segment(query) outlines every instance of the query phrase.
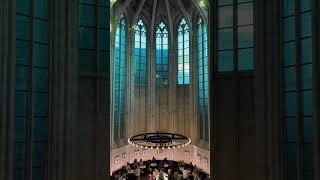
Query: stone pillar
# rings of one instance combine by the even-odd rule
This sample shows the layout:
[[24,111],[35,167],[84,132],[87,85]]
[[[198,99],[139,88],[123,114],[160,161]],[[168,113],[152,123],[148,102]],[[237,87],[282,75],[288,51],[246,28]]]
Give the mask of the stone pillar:
[[[168,98],[169,114],[167,126],[167,131],[169,132],[173,132],[174,130],[174,125],[177,120],[176,115],[177,110],[176,107],[176,96],[177,82],[176,77],[177,73],[177,59],[176,61],[177,54],[174,52],[177,52],[177,48],[176,44],[177,40],[177,36],[175,32],[176,28],[174,28],[173,29],[174,25],[170,31],[174,31],[170,34],[173,36],[169,36],[169,54],[168,58],[169,74],[169,90],[168,88],[169,94],[168,92],[169,97]],[[160,126],[161,125],[161,121],[160,120],[159,125]],[[184,123],[179,124],[182,126],[183,124]]]
[[314,136],[314,180],[316,180],[320,179],[320,109],[319,111],[320,103],[320,55],[319,51],[320,47],[320,2],[317,0],[313,0],[313,21],[312,19],[313,29],[312,35],[313,41],[313,74],[313,84],[314,90],[313,90],[315,102],[314,100],[314,103]]
[[[170,115],[168,119],[168,127],[167,131],[170,132],[177,132],[177,131],[178,127],[174,127],[179,123],[179,120],[177,114],[177,71],[178,63],[177,58],[176,60],[178,50],[177,49],[177,44],[178,40],[176,30],[178,28],[174,28],[170,30],[173,31],[173,36],[170,36],[169,43],[170,43],[169,50],[169,65],[169,102],[168,100],[169,105],[169,109]],[[181,132],[178,131],[179,133],[183,133]],[[174,26],[172,27],[177,27],[175,26]]]
[[75,155],[72,151],[72,147],[74,142],[75,130],[77,121],[78,88],[78,54],[77,50],[78,28],[78,1],[73,1],[55,0],[50,2],[49,8],[50,8],[49,16],[50,26],[49,32],[50,42],[49,60],[50,70],[50,95],[49,106],[50,110],[49,119],[49,130],[48,173],[49,180],[58,180],[71,179],[73,171],[72,166]]
[[127,71],[126,69],[127,75],[127,81],[126,86],[128,87],[127,90],[127,110],[126,126],[127,130],[127,137],[131,136],[131,135],[136,133],[136,124],[134,123],[135,117],[135,112],[134,101],[135,97],[134,88],[134,68],[135,64],[134,59],[134,30],[130,25],[129,20],[127,24],[128,24],[127,38],[126,43],[127,41],[126,50],[127,48],[126,54],[127,58]]
[[150,112],[150,119],[149,130],[152,132],[156,130],[155,114],[156,102],[156,83],[155,78],[156,74],[155,69],[156,65],[155,58],[155,47],[154,42],[156,41],[152,39],[156,38],[152,35],[152,38],[150,48],[151,46],[150,53],[150,66],[149,64],[150,72],[150,77],[149,94]]
[[281,164],[283,147],[281,147],[283,135],[281,129],[283,129],[281,122],[281,109],[280,100],[281,96],[280,89],[282,80],[281,75],[280,43],[280,28],[278,28],[280,18],[279,9],[280,2],[276,0],[270,1],[256,1],[255,6],[255,17],[254,21],[256,25],[255,28],[255,58],[255,79],[254,83],[255,95],[255,111],[256,133],[256,178],[263,180],[278,180],[283,179],[282,175],[283,171]]
[[[216,175],[216,157],[215,148],[216,142],[214,109],[215,103],[215,75],[216,59],[216,55],[215,55],[217,42],[216,39],[216,31],[217,13],[216,3],[210,0],[209,5],[210,5],[209,9],[208,20],[209,18],[208,29],[208,55],[209,71],[208,69],[209,75],[208,79],[209,81],[209,128],[210,126],[209,133],[209,139],[210,145],[209,149],[210,153],[210,175],[215,177]],[[194,42],[195,52],[196,52],[197,45],[196,47],[197,38],[196,37],[193,38]],[[197,85],[196,83],[194,90],[195,88],[195,92],[197,92],[198,84]],[[196,76],[197,78],[198,71],[195,71],[195,78]],[[195,93],[196,94],[195,99],[197,99],[198,95],[199,94]],[[198,123],[195,123],[195,127],[198,127]],[[196,28],[194,28],[195,35],[194,36],[196,35]],[[198,108],[194,108],[196,113]],[[198,79],[196,78],[196,82],[198,83]],[[197,116],[197,112],[196,114],[195,119]]]
[[[197,144],[199,141],[199,127],[198,108],[198,69],[197,50],[197,18],[193,18],[192,21],[192,32],[190,48],[191,46],[191,52],[190,57],[192,57],[190,60],[191,65],[193,70],[192,71],[192,76],[191,74],[192,80],[191,78],[193,94],[192,92],[193,98],[192,104],[193,116],[193,125],[192,123],[193,129],[192,138],[193,144]],[[212,59],[209,60],[212,61]]]
[[15,118],[14,113],[15,105],[14,107],[15,85],[15,74],[16,48],[15,44],[16,34],[16,0],[1,0],[0,5],[0,72],[0,180],[12,180],[13,170],[12,168],[13,164],[13,143],[14,125],[13,123]]

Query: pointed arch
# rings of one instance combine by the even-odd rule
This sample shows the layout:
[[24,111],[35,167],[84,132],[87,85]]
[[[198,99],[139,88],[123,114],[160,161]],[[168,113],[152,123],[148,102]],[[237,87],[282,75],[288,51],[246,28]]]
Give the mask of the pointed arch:
[[134,35],[134,52],[135,62],[134,69],[135,85],[138,86],[146,86],[147,84],[147,28],[145,24],[141,18],[137,21],[137,22],[134,27],[135,28]]
[[186,20],[184,17],[182,17],[179,24],[178,29],[178,72],[177,79],[178,85],[185,85],[190,84],[190,53],[189,55],[190,49],[190,29]]
[[208,110],[209,112],[208,106],[209,102],[208,85],[208,52],[207,45],[208,47],[207,36],[207,26],[206,24],[201,17],[198,18],[197,27],[197,49],[198,71],[198,104],[200,123],[200,139],[204,140],[206,143],[209,139],[209,134],[208,129],[209,125],[208,118]]
[[169,77],[169,66],[168,61],[169,51],[168,53],[169,47],[169,35],[168,26],[162,21],[160,21],[156,29],[156,85],[159,86],[164,86],[168,85]]
[[114,53],[114,73],[113,96],[113,106],[114,112],[113,116],[114,124],[114,139],[116,142],[120,139],[125,138],[125,117],[126,99],[125,94],[126,96],[126,90],[125,86],[126,82],[126,24],[125,20],[122,15],[119,20],[118,24],[116,28],[115,40]]

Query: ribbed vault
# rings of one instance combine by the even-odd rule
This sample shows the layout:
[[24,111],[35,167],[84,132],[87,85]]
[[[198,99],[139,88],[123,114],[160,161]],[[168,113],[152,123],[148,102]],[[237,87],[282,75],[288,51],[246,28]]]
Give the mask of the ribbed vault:
[[142,17],[146,23],[146,26],[153,27],[155,22],[154,23],[153,19],[159,19],[159,18],[168,20],[168,25],[172,27],[175,23],[175,20],[182,16],[184,16],[191,25],[192,17],[195,11],[197,11],[205,17],[207,13],[207,9],[203,7],[210,7],[207,5],[203,6],[203,4],[208,4],[207,0],[117,0],[112,6],[115,13],[115,17],[119,17],[123,13],[128,18],[128,22],[132,25],[136,22],[139,17]]

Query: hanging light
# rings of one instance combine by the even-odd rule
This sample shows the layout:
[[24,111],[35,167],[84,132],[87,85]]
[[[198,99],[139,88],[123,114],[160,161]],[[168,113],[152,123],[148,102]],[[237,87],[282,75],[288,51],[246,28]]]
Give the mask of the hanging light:
[[128,139],[128,144],[138,148],[149,149],[163,149],[161,150],[170,149],[174,149],[184,147],[191,143],[191,139],[183,135],[170,133],[161,133],[159,132],[151,133],[148,132],[146,133],[135,135],[133,136]]

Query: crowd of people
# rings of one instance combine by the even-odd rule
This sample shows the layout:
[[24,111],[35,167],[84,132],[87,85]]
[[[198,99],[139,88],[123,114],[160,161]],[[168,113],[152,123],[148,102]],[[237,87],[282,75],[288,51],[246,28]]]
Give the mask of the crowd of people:
[[162,160],[156,160],[153,156],[152,160],[146,161],[142,161],[141,158],[139,162],[136,158],[132,164],[128,162],[126,166],[123,166],[120,170],[113,172],[112,178],[116,180],[122,180],[126,179],[133,180],[191,180],[205,180],[210,179],[209,175],[205,173],[199,168],[191,163],[186,163],[183,161],[178,161],[180,162],[168,160],[166,158]]

